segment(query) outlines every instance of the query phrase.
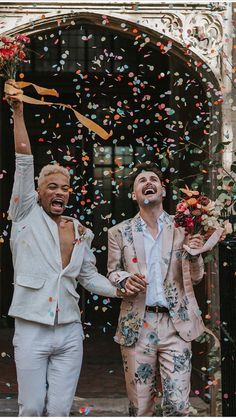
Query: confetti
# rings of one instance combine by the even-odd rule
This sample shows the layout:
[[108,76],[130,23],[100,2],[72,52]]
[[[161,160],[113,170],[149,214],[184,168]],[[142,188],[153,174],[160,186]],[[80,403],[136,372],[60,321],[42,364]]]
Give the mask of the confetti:
[[[140,30],[138,25],[120,20],[118,32],[114,30],[109,16],[101,15],[99,23],[102,29],[73,20],[64,21],[62,17],[58,18],[58,27],[31,36],[33,48],[31,63],[24,64],[19,74],[19,80],[27,80],[30,73],[36,84],[43,76],[48,87],[52,86],[61,93],[59,98],[108,131],[113,130],[113,137],[109,138],[105,146],[92,132],[85,129],[79,122],[75,122],[64,108],[51,107],[44,109],[35,106],[30,117],[29,129],[39,165],[57,161],[70,169],[72,177],[71,200],[66,212],[94,230],[95,236],[93,244],[99,265],[105,270],[107,245],[107,232],[110,227],[129,217],[133,211],[130,191],[128,187],[128,174],[136,163],[155,160],[160,167],[168,186],[171,205],[178,201],[180,188],[188,182],[190,189],[200,189],[207,194],[211,188],[209,170],[217,177],[216,194],[227,210],[236,198],[236,190],[232,185],[232,177],[236,172],[236,162],[232,163],[230,176],[218,162],[231,144],[226,134],[222,142],[212,149],[212,143],[217,144],[222,99],[234,113],[236,109],[234,101],[225,97],[214,82],[208,67],[202,60],[192,58],[187,47],[182,60],[180,54],[174,55],[172,42],[163,36],[157,40]],[[115,302],[93,295],[85,298],[89,315],[101,316],[102,327],[106,331],[110,327],[105,321]],[[9,246],[9,222],[6,217],[2,217],[0,240],[1,246]],[[211,311],[215,299],[207,296],[206,301],[208,311],[204,309],[205,319],[219,326],[220,322]],[[11,178],[6,170],[1,170],[0,180],[3,184]],[[226,65],[229,59],[224,56],[225,77],[231,77]],[[223,263],[224,270],[230,266],[226,259]],[[208,380],[208,385],[216,385],[213,378]],[[139,9],[139,4],[131,6],[134,11]],[[236,81],[234,76],[229,82],[234,85]],[[230,35],[226,35],[226,42],[230,42]],[[19,200],[16,196],[13,202],[17,205]],[[40,74],[35,73],[35,68],[40,69]],[[195,390],[196,395],[201,394],[201,390]],[[5,152],[2,168],[7,157]],[[203,372],[207,372],[207,367],[202,367]],[[132,262],[136,265],[137,259],[133,258]],[[47,297],[50,303],[54,297]],[[80,413],[86,413],[86,406]],[[45,20],[46,14],[40,17]]]

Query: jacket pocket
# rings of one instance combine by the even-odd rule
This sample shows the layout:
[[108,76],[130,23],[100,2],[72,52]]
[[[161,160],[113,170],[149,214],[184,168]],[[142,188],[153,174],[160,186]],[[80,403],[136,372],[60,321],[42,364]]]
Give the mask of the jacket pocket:
[[33,275],[18,275],[16,278],[16,285],[20,285],[20,286],[29,288],[34,289],[40,289],[44,286],[46,279],[47,278],[37,277]]
[[76,291],[73,284],[69,282],[65,285],[66,290],[78,300],[80,299],[80,296]]

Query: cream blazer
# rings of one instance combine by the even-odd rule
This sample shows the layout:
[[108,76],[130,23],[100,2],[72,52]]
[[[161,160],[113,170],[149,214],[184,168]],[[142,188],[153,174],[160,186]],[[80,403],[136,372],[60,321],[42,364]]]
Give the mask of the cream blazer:
[[76,240],[69,264],[63,270],[61,258],[58,229],[57,225],[37,203],[37,193],[34,186],[34,180],[33,155],[16,154],[16,167],[14,183],[9,212],[10,217],[13,221],[10,241],[14,268],[14,293],[9,312],[9,316],[16,317],[49,325],[54,325],[56,313],[58,311],[58,323],[62,324],[76,321],[81,322],[78,302],[80,297],[76,290],[78,282],[90,292],[111,297],[116,297],[116,288],[110,283],[108,279],[98,273],[95,265],[96,260],[90,248],[93,237],[92,231],[87,228],[85,234],[80,235],[79,230],[80,223],[75,219],[73,219]]

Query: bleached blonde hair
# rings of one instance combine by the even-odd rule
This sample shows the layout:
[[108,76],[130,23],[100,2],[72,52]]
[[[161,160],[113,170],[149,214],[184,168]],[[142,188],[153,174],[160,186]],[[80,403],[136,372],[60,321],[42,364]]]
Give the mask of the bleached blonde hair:
[[56,163],[57,164],[49,164],[44,166],[41,170],[38,177],[38,187],[40,187],[47,176],[51,174],[55,174],[59,173],[62,174],[67,177],[68,181],[69,184],[70,182],[70,174],[68,170],[64,167]]

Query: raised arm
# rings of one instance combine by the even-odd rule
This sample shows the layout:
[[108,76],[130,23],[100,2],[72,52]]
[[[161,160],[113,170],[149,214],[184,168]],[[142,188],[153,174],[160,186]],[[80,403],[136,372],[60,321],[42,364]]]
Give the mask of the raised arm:
[[[22,154],[32,154],[30,142],[26,127],[25,125],[23,108],[23,104],[18,98],[17,93],[13,95],[6,95],[6,99],[13,110],[14,132],[15,152]],[[14,83],[13,81],[8,81],[5,83],[12,85],[16,89],[18,89],[20,94],[21,91]]]
[[[202,279],[204,275],[204,262],[201,254],[197,256],[193,256],[189,255],[191,277],[193,285],[195,285],[199,283]],[[188,244],[190,248],[195,249],[202,248],[204,243],[203,238],[200,234],[196,234],[193,236],[189,236],[187,239]]]
[[[9,210],[9,215],[12,220],[16,222],[20,221],[27,216],[36,203],[37,201],[37,194],[35,190],[34,177],[34,171],[33,156],[31,150],[30,141],[25,124],[23,112],[23,103],[18,99],[17,94],[12,95],[6,95],[6,99],[13,110],[14,132],[14,137],[16,157],[16,165],[13,188]],[[13,85],[16,89],[15,83],[10,81],[6,83]]]

